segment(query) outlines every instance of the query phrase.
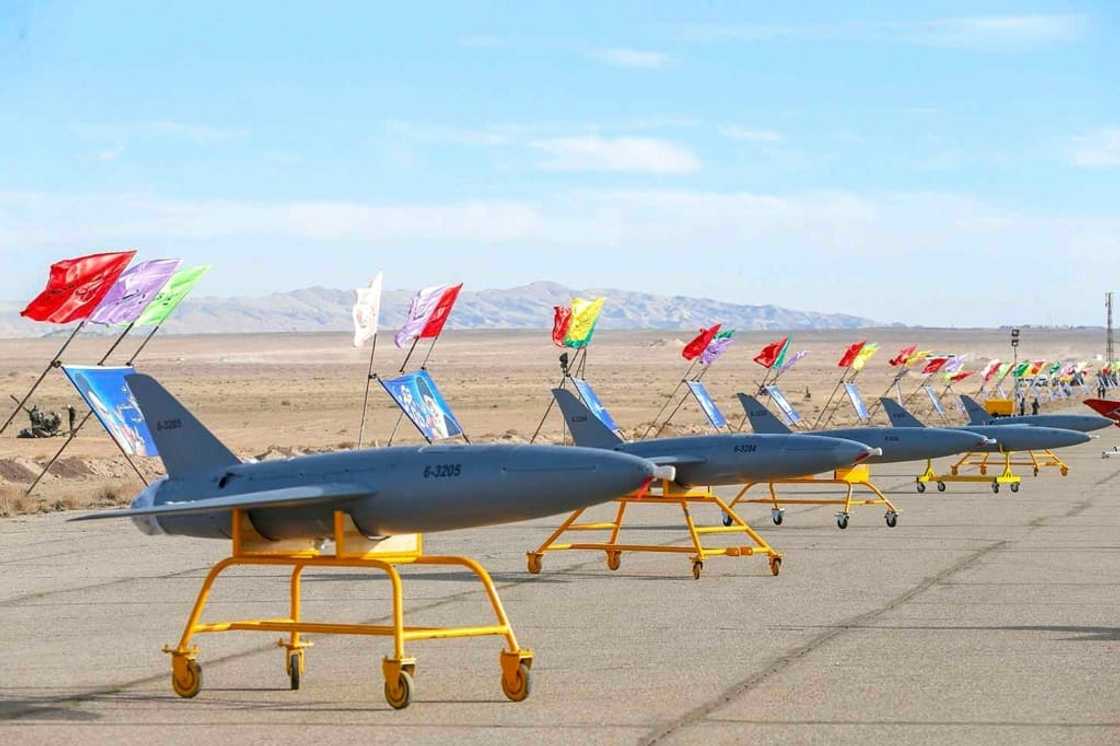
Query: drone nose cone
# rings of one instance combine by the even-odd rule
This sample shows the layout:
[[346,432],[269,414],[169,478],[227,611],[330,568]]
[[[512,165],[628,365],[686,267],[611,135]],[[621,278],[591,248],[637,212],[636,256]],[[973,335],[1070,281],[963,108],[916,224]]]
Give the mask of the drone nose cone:
[[634,492],[642,488],[655,478],[663,478],[670,467],[659,467],[643,458],[623,453],[589,449],[588,460],[594,468],[594,475],[588,478],[587,496],[596,498],[587,502],[593,504]]
[[1106,417],[1091,415],[1087,415],[1088,424],[1087,431],[1093,431],[1106,428],[1116,424],[1113,420]]
[[843,441],[832,448],[832,453],[837,462],[837,466],[853,465],[861,463],[873,457],[882,456],[883,452],[881,448],[873,448],[861,443],[853,441]]

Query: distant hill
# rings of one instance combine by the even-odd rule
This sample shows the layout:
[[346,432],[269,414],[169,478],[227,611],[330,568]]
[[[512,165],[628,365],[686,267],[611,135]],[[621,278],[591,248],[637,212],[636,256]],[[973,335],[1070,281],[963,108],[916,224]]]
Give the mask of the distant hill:
[[[794,310],[771,305],[743,305],[696,298],[611,289],[574,289],[543,281],[508,289],[464,290],[448,323],[449,328],[550,328],[553,306],[567,303],[574,296],[592,297],[602,295],[608,296],[600,329],[690,329],[719,320],[725,327],[744,330],[856,328],[877,325],[873,320],[846,314],[829,314]],[[354,291],[314,287],[258,297],[200,297],[187,299],[165,327],[168,333],[234,333],[342,331],[351,329],[351,308],[354,301]],[[20,303],[0,303],[0,337],[38,336],[46,333],[49,327],[19,318]],[[382,308],[382,327],[395,329],[403,322],[413,291],[395,290],[384,293]]]

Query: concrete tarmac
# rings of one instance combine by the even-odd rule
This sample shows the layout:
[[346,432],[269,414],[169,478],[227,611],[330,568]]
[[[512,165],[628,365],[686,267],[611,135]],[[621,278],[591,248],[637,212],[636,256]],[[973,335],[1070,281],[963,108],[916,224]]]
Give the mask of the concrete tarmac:
[[[389,639],[314,635],[301,691],[290,692],[275,634],[240,632],[197,636],[205,682],[197,699],[181,700],[169,688],[169,659],[159,648],[177,640],[204,573],[229,550],[225,543],[140,535],[129,522],[67,523],[65,514],[1,521],[0,528],[0,739],[4,744],[49,742],[176,743],[692,743],[1120,743],[1120,458],[1105,461],[1099,454],[1120,441],[1120,431],[1105,431],[1101,439],[1063,453],[1073,473],[1025,476],[1022,492],[993,495],[987,486],[953,484],[946,493],[915,494],[909,465],[882,467],[876,477],[903,509],[897,528],[886,528],[880,508],[857,508],[847,531],[836,529],[833,506],[790,508],[781,527],[771,525],[767,508],[751,505],[743,513],[786,557],[776,579],[761,558],[709,558],[701,580],[693,580],[685,555],[626,554],[618,571],[608,571],[601,553],[549,553],[540,576],[525,573],[525,551],[537,546],[559,519],[426,537],[428,552],[472,554],[491,569],[521,643],[536,650],[532,696],[523,703],[506,702],[499,687],[498,638],[414,643],[407,651],[419,661],[412,707],[393,712],[384,701],[379,659],[391,649]],[[349,570],[305,574],[305,620],[387,622],[389,586],[385,578]],[[477,583],[459,571],[406,569],[407,622],[414,624],[488,623],[490,613]],[[205,618],[286,615],[287,574],[280,568],[240,569],[219,582]],[[655,506],[634,515],[626,540],[686,544],[679,510]],[[698,508],[697,519],[715,522],[716,514]]]

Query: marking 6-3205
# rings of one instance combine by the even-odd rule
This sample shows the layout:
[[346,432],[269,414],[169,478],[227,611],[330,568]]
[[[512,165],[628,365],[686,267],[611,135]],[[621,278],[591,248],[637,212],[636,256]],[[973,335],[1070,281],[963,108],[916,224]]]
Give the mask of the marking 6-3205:
[[423,474],[424,478],[449,478],[461,476],[461,464],[439,464],[424,467]]

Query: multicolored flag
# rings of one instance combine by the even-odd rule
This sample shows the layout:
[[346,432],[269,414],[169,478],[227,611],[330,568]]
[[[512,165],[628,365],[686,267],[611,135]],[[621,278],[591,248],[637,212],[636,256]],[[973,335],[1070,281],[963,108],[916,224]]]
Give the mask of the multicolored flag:
[[854,370],[859,371],[863,368],[871,357],[876,354],[880,347],[878,343],[871,343],[863,346],[852,362],[850,367]]
[[360,349],[364,344],[377,336],[379,325],[380,305],[382,293],[383,273],[379,272],[366,288],[356,288],[356,301],[352,309],[352,318],[354,326],[353,346]]
[[701,356],[708,348],[710,344],[719,332],[722,325],[718,323],[706,329],[700,329],[699,334],[683,347],[681,354],[685,360],[692,361]]
[[950,383],[955,383],[964,380],[975,373],[971,371],[958,371],[954,372],[945,372],[945,380]]
[[1014,364],[1011,362],[1005,362],[1007,363],[1002,363],[999,367],[996,375],[1002,380],[1004,378],[1010,373]]
[[1011,376],[1016,379],[1024,377],[1031,366],[1030,361],[1025,361],[1016,365],[1011,372]]
[[462,283],[455,285],[447,285],[433,286],[421,289],[411,301],[406,321],[395,337],[395,343],[398,348],[403,348],[418,339],[438,337],[450,313],[462,287]]
[[1045,364],[1045,360],[1037,360],[1032,362],[1030,367],[1027,372],[1027,376],[1032,376],[1036,375],[1041,372],[1042,369]]
[[605,296],[592,300],[587,300],[580,298],[574,298],[571,303],[571,310],[569,322],[566,326],[562,346],[572,348],[584,348],[589,344],[601,314],[605,301]]
[[793,367],[798,362],[808,354],[808,350],[801,350],[788,357],[782,365],[779,372],[783,373]]
[[21,311],[21,316],[37,321],[60,324],[87,319],[106,296],[134,256],[135,251],[94,254],[52,263],[46,288]]
[[962,369],[967,355],[951,355],[939,370],[945,373],[953,373]]
[[700,361],[702,365],[707,366],[711,365],[726,349],[733,341],[734,330],[720,331],[711,340],[700,356]]
[[768,369],[772,368],[776,365],[780,367],[784,360],[787,353],[790,342],[788,336],[771,342],[762,348],[758,355],[753,358],[754,362]]
[[906,365],[911,356],[913,356],[917,349],[917,345],[910,345],[903,348],[893,357],[888,361],[890,366],[895,367]]
[[848,368],[852,365],[862,349],[866,344],[866,339],[852,344],[847,348],[838,362],[836,366],[843,368]]
[[200,265],[195,267],[180,270],[174,274],[164,287],[148,305],[136,321],[136,325],[159,325],[165,322],[170,315],[210,269],[212,265]]
[[981,379],[986,383],[991,380],[1000,368],[1000,361],[997,359],[991,359],[980,372]]
[[925,365],[921,372],[924,375],[932,374],[941,370],[950,359],[950,356],[936,356],[934,357],[927,358]]
[[181,259],[160,259],[143,262],[126,269],[120,276],[98,306],[89,317],[90,322],[106,325],[128,324],[135,321],[163,288],[181,265]]

